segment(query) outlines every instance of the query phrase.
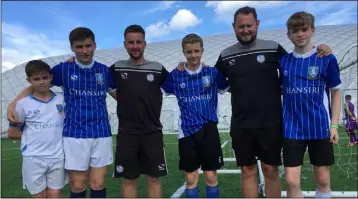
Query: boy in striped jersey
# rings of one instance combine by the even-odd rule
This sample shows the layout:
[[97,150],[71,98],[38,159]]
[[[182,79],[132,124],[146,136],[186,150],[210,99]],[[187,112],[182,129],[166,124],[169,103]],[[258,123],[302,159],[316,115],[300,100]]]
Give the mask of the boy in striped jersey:
[[348,146],[354,146],[356,145],[358,140],[354,131],[357,129],[358,129],[356,118],[354,114],[354,106],[352,102],[351,104],[351,95],[347,95],[345,96],[344,113],[345,111],[346,124],[345,128],[347,133],[348,133],[349,138],[350,138]]
[[203,41],[201,37],[195,34],[190,34],[185,36],[182,42],[183,52],[188,62],[184,66],[184,72],[177,68],[172,71],[162,85],[163,92],[169,94],[174,94],[177,98],[180,109],[179,126],[179,169],[185,171],[186,185],[186,197],[191,198],[199,198],[199,191],[197,186],[199,173],[197,169],[201,168],[204,172],[206,183],[206,196],[209,198],[215,198],[219,197],[219,190],[216,171],[224,165],[219,135],[217,127],[218,120],[217,115],[217,110],[218,98],[217,94],[219,89],[224,90],[228,87],[226,79],[213,67],[203,67],[200,61],[203,53]]
[[316,197],[322,197],[326,198],[331,197],[330,182],[330,170],[329,166],[334,164],[334,157],[333,144],[338,144],[338,135],[337,126],[339,117],[341,100],[339,87],[341,83],[339,68],[336,57],[333,55],[322,57],[317,57],[317,48],[313,47],[311,40],[315,30],[314,23],[314,15],[304,12],[297,12],[288,19],[287,24],[288,36],[294,45],[294,52],[285,56],[280,59],[280,76],[282,81],[283,95],[283,122],[284,126],[283,159],[284,163],[288,194],[289,197],[303,197],[300,187],[300,174],[304,156],[307,146],[311,164],[313,165],[316,184]]
[[25,71],[29,82],[34,89],[33,93],[17,102],[15,108],[16,113],[22,124],[18,125],[10,123],[9,132],[9,138],[16,139],[21,139],[21,153],[23,157],[22,164],[22,177],[24,186],[34,198],[60,197],[60,192],[67,182],[66,178],[66,174],[64,166],[64,158],[63,139],[62,135],[64,115],[63,114],[63,94],[56,94],[49,89],[51,84],[52,77],[51,73],[51,69],[49,65],[39,60],[32,60],[26,64]]
[[[86,185],[89,181],[90,189],[90,198],[102,198],[106,197],[105,178],[108,165],[112,164],[113,158],[112,137],[106,104],[107,91],[114,98],[116,98],[115,85],[112,75],[107,66],[93,60],[94,52],[96,48],[95,37],[94,33],[88,28],[79,27],[72,30],[69,36],[72,51],[75,53],[75,62],[62,62],[52,68],[53,77],[52,84],[63,88],[66,107],[63,133],[64,139],[65,167],[69,172],[71,184],[70,198],[82,198],[86,197]],[[23,91],[9,106],[8,110],[10,117],[8,117],[16,122],[16,114],[13,112],[15,103],[20,99],[28,95],[33,91],[31,86]]]

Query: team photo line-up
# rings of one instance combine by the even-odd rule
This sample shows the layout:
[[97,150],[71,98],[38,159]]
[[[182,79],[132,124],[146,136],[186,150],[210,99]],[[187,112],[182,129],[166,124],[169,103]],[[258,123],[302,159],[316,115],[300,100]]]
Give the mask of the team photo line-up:
[[[21,152],[23,157],[22,170],[23,185],[33,197],[60,197],[61,189],[69,183],[71,198],[84,198],[89,185],[91,198],[106,198],[106,175],[108,166],[114,163],[113,178],[123,178],[122,197],[137,197],[137,179],[142,174],[147,176],[148,191],[147,197],[162,198],[161,176],[168,175],[160,116],[164,94],[176,96],[180,111],[178,141],[179,169],[185,173],[185,197],[199,198],[198,180],[200,168],[204,172],[206,197],[216,198],[221,196],[216,172],[225,165],[217,125],[218,93],[231,92],[232,112],[230,134],[237,165],[241,170],[241,188],[244,197],[257,198],[258,192],[256,156],[261,162],[265,183],[265,197],[281,198],[281,187],[278,166],[284,165],[288,197],[303,197],[300,185],[301,166],[308,146],[309,161],[313,166],[316,185],[316,197],[331,197],[330,180],[330,166],[335,163],[333,145],[338,143],[338,124],[341,100],[340,87],[341,83],[338,63],[330,47],[324,44],[314,46],[311,41],[315,31],[314,16],[306,12],[296,12],[287,19],[287,35],[295,47],[289,54],[278,42],[256,38],[260,24],[255,8],[245,6],[235,12],[232,26],[238,41],[221,52],[214,67],[208,66],[201,59],[204,52],[204,42],[198,34],[188,34],[182,40],[182,50],[187,62],[181,62],[169,73],[161,63],[145,59],[144,52],[146,45],[144,29],[139,25],[129,25],[124,32],[124,46],[130,58],[126,60],[119,60],[109,67],[92,59],[96,48],[95,35],[90,29],[82,27],[74,28],[69,35],[70,46],[76,56],[52,67],[40,60],[29,61],[24,68],[29,85],[7,107],[7,115],[10,125],[8,132],[9,138],[21,140]],[[117,101],[118,130],[115,152],[112,147],[112,135],[106,103],[107,93]],[[347,112],[353,134],[356,127],[354,110]],[[63,93],[56,93],[49,90],[53,86],[62,87]],[[280,157],[283,150],[283,163]]]

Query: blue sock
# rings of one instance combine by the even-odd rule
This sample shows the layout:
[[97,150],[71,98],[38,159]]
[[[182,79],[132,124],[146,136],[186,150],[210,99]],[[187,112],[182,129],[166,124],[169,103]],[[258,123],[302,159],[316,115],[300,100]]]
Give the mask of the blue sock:
[[196,187],[192,189],[185,189],[185,193],[187,198],[199,198],[199,191],[198,187]]
[[103,190],[95,190],[91,189],[90,192],[90,198],[106,198],[106,188],[101,189]]
[[219,187],[218,185],[214,186],[212,186],[206,185],[206,197],[209,198],[219,198]]
[[70,191],[70,198],[85,198],[86,196],[86,190],[83,191],[78,193],[73,193],[75,192]]
[[331,192],[329,192],[325,193],[321,192],[316,188],[316,193],[315,197],[318,198],[331,198],[332,196],[331,197]]

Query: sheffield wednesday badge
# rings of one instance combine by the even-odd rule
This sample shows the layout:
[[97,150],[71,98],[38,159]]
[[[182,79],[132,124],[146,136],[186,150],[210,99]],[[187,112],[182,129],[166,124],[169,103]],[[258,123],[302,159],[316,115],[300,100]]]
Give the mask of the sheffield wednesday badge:
[[95,73],[95,76],[97,84],[102,85],[104,84],[104,80],[103,73]]
[[211,80],[210,76],[204,76],[203,75],[202,80],[204,87],[210,87],[211,84]]
[[317,66],[312,66],[308,67],[308,79],[312,80],[316,79],[319,73],[319,67]]
[[148,75],[147,73],[147,80],[151,82],[155,79],[154,78],[153,74],[149,73]]
[[56,105],[58,112],[61,116],[62,113],[63,115],[64,109],[62,104],[56,104]]
[[265,61],[265,56],[263,55],[258,55],[257,58],[257,62],[262,63]]

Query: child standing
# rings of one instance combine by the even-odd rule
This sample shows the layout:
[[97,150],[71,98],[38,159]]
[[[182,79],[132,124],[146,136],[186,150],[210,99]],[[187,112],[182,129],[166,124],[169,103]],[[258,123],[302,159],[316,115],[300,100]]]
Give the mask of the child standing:
[[[61,190],[67,182],[66,177],[66,173],[64,167],[64,155],[62,131],[63,127],[64,113],[63,96],[60,94],[56,94],[49,89],[51,85],[52,76],[50,66],[44,62],[37,60],[33,60],[26,65],[25,70],[28,82],[32,85],[34,92],[28,96],[18,101],[15,107],[16,114],[19,120],[23,122],[22,126],[10,124],[9,133],[9,137],[15,139],[21,139],[21,152],[23,157],[22,172],[24,186],[34,198],[41,198],[52,197],[59,198]],[[21,127],[22,135],[20,132]]]

